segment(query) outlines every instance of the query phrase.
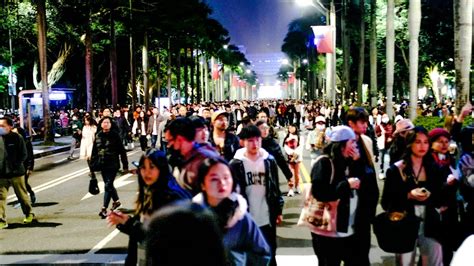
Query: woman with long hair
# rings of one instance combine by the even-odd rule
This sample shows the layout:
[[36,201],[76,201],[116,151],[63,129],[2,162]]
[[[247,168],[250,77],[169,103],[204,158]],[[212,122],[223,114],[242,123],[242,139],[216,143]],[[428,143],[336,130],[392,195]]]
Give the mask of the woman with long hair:
[[110,225],[116,225],[120,231],[130,236],[126,265],[136,265],[137,261],[137,248],[142,248],[141,244],[145,237],[145,232],[142,225],[144,221],[148,220],[153,212],[170,203],[182,199],[190,199],[191,195],[180,187],[173,176],[171,175],[170,170],[165,153],[156,149],[149,149],[140,159],[138,166],[138,194],[134,216],[132,217],[117,211],[108,213],[107,220]]
[[[82,131],[82,135],[80,143],[80,158],[85,159],[86,159],[87,163],[90,169],[90,161],[92,153],[93,146],[97,129],[96,121],[93,119],[89,113],[86,113],[83,119],[84,126],[83,127]],[[90,176],[95,179],[95,173],[92,171],[90,171]]]
[[221,158],[207,158],[202,163],[198,172],[198,182],[201,187],[202,192],[193,198],[193,202],[209,207],[217,216],[219,226],[223,234],[223,241],[227,252],[230,265],[267,265],[271,257],[271,250],[259,228],[247,211],[247,203],[243,196],[236,192],[237,186],[237,182],[234,178],[227,162]]
[[144,151],[147,149],[147,141],[148,143],[147,134],[147,126],[148,120],[146,116],[144,111],[141,111],[137,117],[134,116],[135,119],[132,126],[132,133],[134,136],[139,138],[140,146],[141,146],[141,150]]
[[107,209],[111,200],[113,200],[111,210],[115,210],[121,205],[117,191],[114,185],[114,181],[120,166],[120,161],[119,156],[121,157],[124,171],[128,171],[128,163],[127,156],[120,156],[120,155],[126,153],[123,144],[119,135],[116,131],[112,130],[112,124],[114,123],[111,117],[105,116],[100,121],[101,130],[96,136],[92,150],[91,161],[91,165],[95,165],[100,171],[105,184],[105,188],[103,204],[98,215],[103,219],[105,219],[107,215]]
[[[428,133],[423,127],[415,127],[406,137],[407,144],[404,155],[387,170],[381,203],[384,210],[391,212],[399,212],[417,216],[421,221],[417,242],[420,249],[422,261],[422,265],[443,265],[443,255],[441,245],[438,240],[441,232],[440,223],[440,216],[437,210],[440,206],[440,194],[442,186],[442,180],[438,169],[434,164],[431,156],[429,153],[430,147]],[[396,254],[397,265],[415,265],[416,245],[411,252],[400,254]]]
[[330,265],[340,265],[341,261],[344,261],[345,265],[360,265],[358,262],[357,245],[354,227],[358,201],[358,191],[360,184],[359,178],[351,176],[349,170],[349,166],[353,160],[359,158],[359,152],[356,141],[356,136],[354,132],[350,127],[344,126],[335,126],[330,134],[330,143],[323,149],[323,153],[317,160],[312,168],[311,175],[312,183],[311,192],[314,199],[323,202],[339,201],[337,211],[336,230],[328,233],[315,232],[311,232],[314,251],[318,258],[319,266]]
[[289,188],[288,197],[293,197],[295,193],[300,194],[301,192],[299,184],[300,180],[299,171],[299,167],[302,160],[302,147],[300,139],[299,130],[294,123],[288,126],[288,132],[283,141],[283,147],[287,156],[288,163],[293,175],[294,183],[290,180],[288,183]]

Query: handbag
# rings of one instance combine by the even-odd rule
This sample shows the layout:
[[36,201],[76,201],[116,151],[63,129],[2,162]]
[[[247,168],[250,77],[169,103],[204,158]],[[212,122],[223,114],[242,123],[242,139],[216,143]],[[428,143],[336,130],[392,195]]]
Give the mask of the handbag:
[[373,224],[374,234],[375,234],[380,248],[386,252],[391,253],[404,253],[413,251],[415,247],[419,229],[420,221],[415,215],[404,212],[383,212],[376,216]]
[[103,165],[104,165],[104,161],[105,149],[99,149],[97,153],[97,154],[92,153],[91,157],[89,167],[90,165],[90,171],[94,172],[101,171],[102,171]]
[[98,186],[98,182],[96,178],[91,178],[89,184],[89,193],[93,195],[96,195],[100,193],[100,190]]
[[[304,205],[297,224],[299,226],[305,226],[309,228],[311,232],[319,235],[328,236],[335,236],[337,231],[337,211],[339,200],[326,202],[319,201],[312,196],[311,190],[312,184],[305,184],[304,191]],[[334,178],[334,165],[330,159],[332,169],[330,183],[332,183]],[[326,155],[321,155],[316,159],[315,163],[324,157],[329,157]]]

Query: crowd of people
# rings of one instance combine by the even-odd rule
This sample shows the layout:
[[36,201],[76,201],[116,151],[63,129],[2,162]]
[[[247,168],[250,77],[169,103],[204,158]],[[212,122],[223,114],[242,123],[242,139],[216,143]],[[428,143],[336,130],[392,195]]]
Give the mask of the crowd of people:
[[[288,185],[287,198],[303,192],[299,171],[305,149],[309,152],[311,160],[311,196],[320,201],[338,201],[337,230],[329,234],[311,233],[314,251],[321,265],[370,265],[371,227],[380,197],[383,210],[413,213],[421,222],[417,243],[412,252],[395,255],[399,265],[414,265],[418,246],[423,265],[449,265],[455,251],[467,236],[474,233],[474,144],[474,127],[462,127],[464,119],[472,110],[469,104],[444,127],[429,131],[404,118],[405,106],[400,104],[395,119],[389,118],[382,103],[373,109],[351,106],[345,109],[341,104],[330,108],[326,103],[288,100],[267,100],[258,102],[250,101],[193,104],[146,108],[139,106],[132,110],[127,106],[90,113],[77,110],[59,112],[62,134],[73,134],[68,159],[74,159],[75,148],[80,147],[79,157],[86,160],[93,180],[99,171],[105,183],[103,204],[99,207],[99,216],[130,237],[126,265],[160,261],[160,265],[173,265],[171,256],[158,257],[150,252],[150,248],[171,249],[173,244],[166,246],[158,237],[171,238],[156,228],[170,226],[159,219],[176,219],[168,206],[174,206],[180,216],[212,223],[205,231],[216,235],[215,258],[220,263],[211,265],[276,265],[277,234],[276,229],[283,219],[284,194],[280,190],[279,167]],[[26,189],[29,166],[26,145],[30,138],[11,132],[15,119],[0,118],[0,168],[3,174],[0,179],[0,226],[7,227],[4,207],[9,186],[14,186],[27,222],[34,220],[31,204],[36,199],[33,191]],[[113,183],[119,170],[130,171],[126,151],[133,149],[137,141],[143,153],[137,165],[138,193],[133,216],[125,214],[118,210],[122,203]],[[185,231],[180,237],[192,239],[202,232]],[[186,208],[202,213],[202,217],[191,217]],[[384,180],[383,191],[379,192],[378,179]],[[280,140],[277,131],[285,131],[285,137]],[[15,143],[19,148],[13,151],[8,143]],[[194,202],[184,208],[180,201]],[[442,107],[437,113],[447,115]],[[21,164],[16,169],[11,163]],[[454,142],[460,148],[453,150]]]

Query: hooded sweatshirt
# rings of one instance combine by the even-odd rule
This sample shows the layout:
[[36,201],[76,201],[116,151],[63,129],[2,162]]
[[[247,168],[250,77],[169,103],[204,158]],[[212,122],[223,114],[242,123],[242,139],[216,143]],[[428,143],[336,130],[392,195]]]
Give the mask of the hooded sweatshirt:
[[269,216],[269,207],[266,198],[266,188],[265,184],[266,180],[264,160],[268,158],[269,154],[263,149],[259,150],[260,155],[257,160],[253,161],[247,158],[246,155],[247,148],[240,148],[233,157],[242,161],[245,169],[245,182],[246,184],[245,191],[249,204],[249,211],[257,224],[260,227],[270,223]]

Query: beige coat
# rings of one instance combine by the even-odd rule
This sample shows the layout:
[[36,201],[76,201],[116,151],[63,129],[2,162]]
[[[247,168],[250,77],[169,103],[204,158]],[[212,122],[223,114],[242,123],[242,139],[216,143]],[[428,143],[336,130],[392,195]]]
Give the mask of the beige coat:
[[90,158],[92,153],[93,144],[95,139],[95,135],[97,130],[97,126],[93,126],[85,125],[82,130],[82,137],[80,147],[80,158]]

